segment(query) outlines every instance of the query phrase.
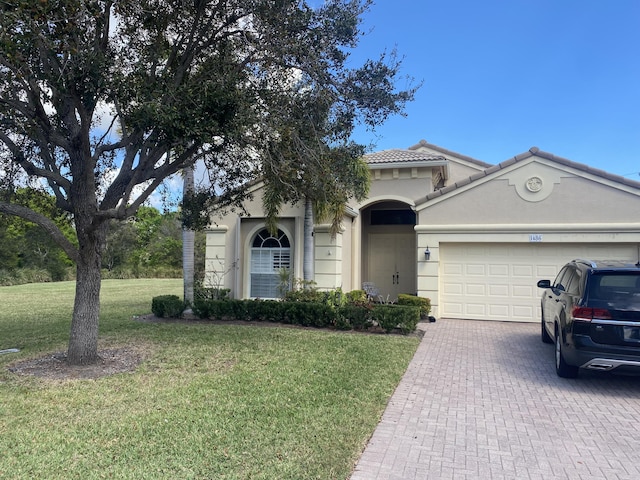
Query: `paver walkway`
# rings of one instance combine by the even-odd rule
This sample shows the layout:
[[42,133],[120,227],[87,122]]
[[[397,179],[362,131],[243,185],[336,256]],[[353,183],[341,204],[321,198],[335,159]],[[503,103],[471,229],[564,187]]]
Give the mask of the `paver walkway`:
[[432,324],[420,324],[425,336],[354,471],[350,480],[471,479],[608,479],[640,479],[640,377],[626,377],[600,373],[582,372],[580,378],[573,380],[561,379],[556,376],[553,364],[553,346],[540,342],[540,325],[533,324],[469,321],[444,319]]

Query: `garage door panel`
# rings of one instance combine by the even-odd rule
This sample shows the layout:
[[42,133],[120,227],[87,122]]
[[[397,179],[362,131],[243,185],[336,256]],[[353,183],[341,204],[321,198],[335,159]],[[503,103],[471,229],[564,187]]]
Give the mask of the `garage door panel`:
[[535,265],[535,274],[536,278],[543,279],[550,279],[554,278],[557,274],[557,265],[552,265],[547,264],[545,265]]
[[489,304],[488,312],[490,316],[498,320],[505,320],[509,318],[509,306],[502,304],[497,304]]
[[486,271],[486,265],[472,264],[467,264],[465,270],[466,275],[471,276],[482,276],[482,277],[486,276],[487,272]]
[[519,244],[475,243],[440,243],[440,315],[459,318],[538,322],[540,318],[540,290],[535,286],[539,279],[554,279],[562,265],[575,258],[616,259],[636,261],[637,249],[635,245],[569,244],[549,244],[536,242]]
[[459,263],[451,262],[443,262],[442,266],[443,270],[443,274],[447,276],[452,276],[456,275],[461,276],[463,273],[463,264]]
[[448,317],[467,318],[463,312],[463,307],[462,303],[456,303],[450,300],[443,308],[443,316]]
[[505,298],[509,296],[509,285],[505,284],[490,284],[488,290],[488,295],[494,297],[505,297]]
[[536,309],[530,306],[521,305],[519,306],[514,306],[513,311],[513,319],[517,321],[531,321],[531,319],[536,317]]
[[487,292],[486,285],[482,284],[467,284],[466,287],[466,294],[470,296],[486,296]]
[[513,277],[520,277],[531,278],[534,274],[535,266],[530,264],[528,265],[523,265],[517,264],[512,266]]
[[472,316],[485,316],[486,314],[486,306],[485,304],[481,304],[467,303],[465,307],[466,314]]
[[489,264],[488,267],[488,274],[492,277],[508,277],[509,273],[509,264]]
[[532,286],[520,285],[512,285],[512,296],[518,298],[530,298],[536,295],[541,292],[536,291]]
[[446,282],[443,287],[443,293],[447,295],[452,299],[456,296],[462,296],[464,289],[464,285],[459,282]]

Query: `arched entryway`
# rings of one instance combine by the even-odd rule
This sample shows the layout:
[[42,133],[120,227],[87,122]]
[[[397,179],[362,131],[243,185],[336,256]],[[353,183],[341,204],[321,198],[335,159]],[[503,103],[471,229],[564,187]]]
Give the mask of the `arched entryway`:
[[408,204],[396,201],[386,201],[373,204],[361,210],[362,228],[361,236],[362,242],[362,282],[372,282],[377,288],[379,293],[384,299],[395,300],[400,293],[415,294],[417,290],[416,257],[416,236],[414,228],[416,223],[416,213]]

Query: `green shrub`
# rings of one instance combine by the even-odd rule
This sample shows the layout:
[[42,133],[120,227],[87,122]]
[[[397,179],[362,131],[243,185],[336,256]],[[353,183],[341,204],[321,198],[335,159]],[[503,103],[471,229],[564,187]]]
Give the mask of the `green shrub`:
[[194,313],[201,318],[274,322],[320,328],[334,328],[342,330],[365,330],[371,327],[374,321],[388,333],[397,328],[404,334],[414,331],[420,318],[420,308],[416,306],[382,305],[372,305],[368,303],[354,304],[347,304],[336,307],[326,303],[295,301],[258,300],[195,300]]
[[227,300],[209,299],[195,298],[193,307],[192,307],[194,314],[200,318],[207,319],[231,320],[236,319],[246,320],[247,315],[245,302],[241,300]]
[[284,323],[315,327],[320,328],[332,326],[334,324],[335,312],[330,306],[323,303],[295,302],[282,302]]
[[180,318],[185,308],[185,304],[177,295],[164,295],[160,296],[157,296],[152,299],[152,311],[157,317],[164,318]]
[[365,290],[353,290],[346,293],[346,297],[347,303],[354,304],[361,304],[367,302],[367,296]]
[[211,313],[213,310],[212,302],[198,298],[194,298],[194,304],[192,308],[193,313],[200,318],[204,319],[212,317]]
[[9,271],[5,270],[0,271],[0,285],[4,286],[21,285],[31,283],[40,283],[51,282],[54,280],[48,270],[40,268],[30,267],[26,267]]
[[427,318],[431,310],[431,304],[429,298],[420,297],[412,295],[404,294],[398,294],[398,305],[407,305],[416,306],[420,307],[420,314],[421,318]]
[[373,320],[383,329],[388,333],[397,328],[404,334],[415,331],[417,324],[420,319],[420,308],[416,306],[394,305],[375,305],[372,311]]
[[327,305],[331,307],[339,307],[347,303],[347,298],[345,294],[340,287],[327,291],[322,292],[323,302]]
[[302,289],[291,290],[285,293],[284,298],[284,302],[307,302],[305,303],[322,302],[323,300],[323,293],[314,288],[308,288]]
[[225,302],[229,304],[230,314],[234,319],[239,320],[250,320],[248,313],[248,306],[251,301],[249,300],[225,300]]
[[365,303],[360,304],[347,304],[337,309],[336,328],[341,329],[345,329],[364,330],[372,326],[371,313],[371,307]]
[[243,302],[239,301],[223,300],[215,300],[211,303],[215,303],[217,307],[216,314],[215,316],[220,319],[244,319],[246,316],[246,309]]
[[150,278],[182,278],[182,269],[167,267],[147,267],[143,268],[135,266],[137,267],[119,267],[112,270],[102,269],[102,279],[127,279]]
[[335,319],[333,327],[338,330],[352,330],[352,326],[350,322],[348,317],[344,316],[339,313],[337,313]]
[[230,299],[230,294],[231,290],[227,288],[204,287],[201,283],[197,283],[194,287],[194,299],[207,300],[225,300]]
[[277,322],[284,322],[283,309],[282,307],[285,303],[273,300],[246,300],[244,304],[246,308],[246,319],[254,321]]

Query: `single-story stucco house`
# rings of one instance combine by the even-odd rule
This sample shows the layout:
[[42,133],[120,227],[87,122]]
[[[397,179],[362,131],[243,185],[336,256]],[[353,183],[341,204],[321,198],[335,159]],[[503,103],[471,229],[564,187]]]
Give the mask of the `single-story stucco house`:
[[[535,285],[539,278],[553,279],[562,265],[573,258],[639,260],[640,240],[640,183],[532,148],[495,166],[422,141],[411,147],[377,152],[365,156],[373,174],[370,195],[363,203],[350,205],[340,233],[332,240],[328,225],[314,225],[315,282],[319,288],[361,289],[364,283],[373,283],[384,298],[395,298],[401,292],[430,298],[434,317],[534,322],[540,320],[540,292]],[[265,229],[259,184],[254,185],[254,200],[245,205],[248,215],[230,214],[213,220],[207,233],[206,268],[208,283],[231,289],[233,298],[275,298],[279,269],[288,267],[295,278],[302,278],[304,205],[288,206],[282,211],[278,234],[273,238]]]

